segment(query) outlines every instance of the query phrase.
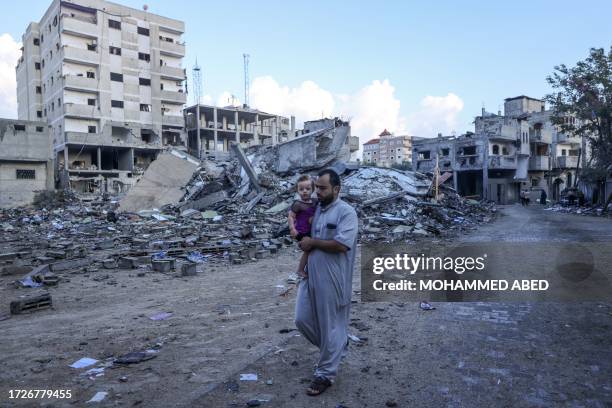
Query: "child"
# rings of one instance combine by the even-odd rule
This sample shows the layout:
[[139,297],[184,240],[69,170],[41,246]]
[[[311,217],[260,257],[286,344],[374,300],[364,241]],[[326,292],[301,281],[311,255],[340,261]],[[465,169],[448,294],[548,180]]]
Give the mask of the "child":
[[[293,203],[288,214],[288,223],[291,236],[299,242],[305,236],[311,236],[311,225],[317,203],[317,200],[311,197],[314,190],[314,182],[309,175],[301,175],[298,180],[296,188],[300,198]],[[308,276],[304,271],[306,266],[308,257],[306,250],[301,257],[298,269],[298,275],[304,277]]]

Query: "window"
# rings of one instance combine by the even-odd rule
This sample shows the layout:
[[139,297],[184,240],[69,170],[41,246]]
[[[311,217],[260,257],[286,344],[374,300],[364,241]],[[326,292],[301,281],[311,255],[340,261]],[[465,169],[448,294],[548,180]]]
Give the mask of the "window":
[[96,104],[96,99],[94,98],[88,98],[88,105],[91,106],[95,106]]
[[40,94],[42,93],[42,89],[41,86],[36,86],[36,94]]
[[31,169],[16,169],[16,178],[19,179],[35,179],[35,170]]
[[151,84],[151,80],[148,78],[139,78],[139,84],[145,86],[150,86]]
[[88,126],[88,133],[96,133],[97,129],[96,126]]
[[37,116],[38,118],[42,118],[42,111],[37,111]]
[[150,54],[144,53],[139,53],[138,56],[139,56],[139,60],[141,60],[145,61],[150,62]]
[[44,41],[44,34],[41,34],[40,43],[43,43]]
[[42,59],[42,66],[44,69],[45,65],[45,61],[46,60]]
[[33,44],[36,46],[39,46],[40,45],[40,41],[39,38],[34,38],[33,40]]
[[449,149],[447,148],[443,148],[442,151],[442,156],[448,156],[449,154]]
[[39,62],[35,62],[35,68],[36,70],[40,70],[41,68],[41,64]]
[[62,105],[61,104],[61,98],[58,98],[58,106]]
[[138,34],[144,35],[145,36],[149,36],[149,29],[142,27],[138,27],[137,30]]
[[54,111],[55,104],[53,101],[51,104],[51,111]]
[[508,155],[509,153],[508,148],[506,146],[502,146],[502,154],[504,155]]
[[160,83],[160,90],[164,90],[164,84],[162,83]]
[[42,128],[44,127],[38,126],[36,128],[36,132],[43,132],[44,129]]
[[140,104],[140,111],[143,112],[150,112],[151,110],[151,105],[147,104]]
[[90,71],[88,72],[87,73],[87,78],[93,78],[91,79],[95,78],[95,73]]
[[54,17],[53,24],[54,27],[57,26],[58,21],[58,17],[57,15]]
[[566,156],[567,154],[567,153],[566,149],[562,149],[561,154],[562,152],[562,156]]
[[499,155],[499,146],[497,145],[493,145],[492,148],[492,154],[497,155]]
[[108,21],[109,23],[109,28],[117,29],[120,30],[121,28],[121,23],[122,22],[109,19]]
[[121,56],[121,48],[116,47],[112,46],[109,46],[109,52],[112,56],[113,55]]
[[56,43],[56,50],[59,51],[60,47],[59,43]]
[[115,108],[119,108],[123,109],[124,107],[124,103],[123,101],[115,100],[111,100],[111,107]]
[[97,45],[92,43],[87,45],[87,49],[90,51],[96,51]]
[[110,76],[111,81],[123,82],[123,74],[116,73],[112,73],[111,71]]

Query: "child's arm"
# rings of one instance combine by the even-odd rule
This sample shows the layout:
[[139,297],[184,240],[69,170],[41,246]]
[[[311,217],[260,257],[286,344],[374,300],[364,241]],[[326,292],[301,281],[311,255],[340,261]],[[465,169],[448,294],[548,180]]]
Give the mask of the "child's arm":
[[298,233],[295,226],[295,215],[296,215],[291,209],[288,214],[288,224],[291,237],[295,238],[298,234]]

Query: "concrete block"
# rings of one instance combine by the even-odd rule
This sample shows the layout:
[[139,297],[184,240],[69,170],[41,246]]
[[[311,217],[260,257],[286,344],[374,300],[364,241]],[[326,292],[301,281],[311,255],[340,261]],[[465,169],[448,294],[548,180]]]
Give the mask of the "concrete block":
[[165,273],[170,271],[172,268],[172,260],[168,259],[162,259],[160,260],[153,260],[152,263],[152,267],[154,271],[161,272]]
[[132,257],[120,257],[118,263],[118,267],[122,269],[133,269],[137,267],[138,263],[138,258]]
[[0,269],[0,275],[20,275],[28,273],[32,271],[33,269],[32,267],[28,266],[9,265],[1,268]]
[[192,262],[188,262],[190,263],[183,263],[181,267],[181,272],[182,276],[195,276],[197,272],[197,264]]

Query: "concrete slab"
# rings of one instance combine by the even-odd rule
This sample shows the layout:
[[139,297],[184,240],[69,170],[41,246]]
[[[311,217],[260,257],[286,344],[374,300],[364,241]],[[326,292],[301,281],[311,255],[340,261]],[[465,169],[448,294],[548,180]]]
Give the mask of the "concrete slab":
[[142,210],[149,210],[163,207],[164,205],[178,203],[184,194],[184,187],[190,180],[193,174],[200,164],[199,160],[185,153],[175,150],[171,150],[160,153],[156,160],[152,162],[136,185],[130,189],[120,203],[119,212],[136,212]]

